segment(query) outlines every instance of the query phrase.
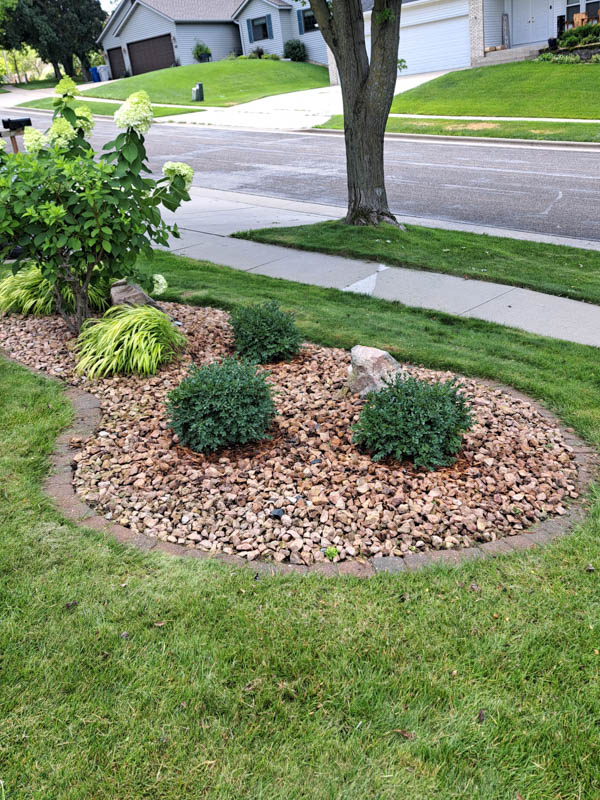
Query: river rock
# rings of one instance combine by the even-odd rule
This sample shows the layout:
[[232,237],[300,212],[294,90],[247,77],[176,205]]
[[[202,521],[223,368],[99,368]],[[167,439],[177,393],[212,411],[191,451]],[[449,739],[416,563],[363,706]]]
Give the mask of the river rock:
[[371,391],[378,391],[385,387],[385,379],[391,380],[398,374],[403,374],[402,366],[386,351],[375,348],[357,345],[351,350],[351,365],[348,371],[348,388],[351,392],[356,393],[363,397]]

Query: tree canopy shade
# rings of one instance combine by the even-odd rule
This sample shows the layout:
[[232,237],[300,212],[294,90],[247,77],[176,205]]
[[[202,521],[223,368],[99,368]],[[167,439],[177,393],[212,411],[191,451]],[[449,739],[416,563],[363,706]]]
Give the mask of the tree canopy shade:
[[363,9],[361,0],[308,0],[322,34],[336,60],[343,97],[345,138],[347,159],[348,207],[346,222],[353,225],[375,225],[383,221],[398,224],[389,209],[385,185],[384,166],[384,134],[394,94],[398,65],[399,33],[402,0],[375,0],[371,18],[371,59],[366,50]]
[[58,64],[62,64],[66,73],[72,76],[74,71],[73,58],[77,56],[86,70],[89,66],[88,53],[97,48],[96,41],[101,32],[106,15],[101,6],[99,0],[0,0],[0,45],[8,49],[18,49],[24,45],[31,45],[45,61],[52,63],[58,72]]

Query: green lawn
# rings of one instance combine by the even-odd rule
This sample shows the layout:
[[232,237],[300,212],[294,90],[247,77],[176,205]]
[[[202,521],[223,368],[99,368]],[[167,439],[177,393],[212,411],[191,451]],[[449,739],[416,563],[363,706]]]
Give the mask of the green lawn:
[[[557,141],[600,142],[600,125],[589,123],[549,123],[518,121],[491,121],[432,119],[411,119],[390,117],[387,126],[387,132],[394,133],[488,137],[527,139]],[[343,116],[339,115],[331,118],[328,122],[316,127],[326,129],[343,130]]]
[[599,118],[600,94],[600,64],[557,64],[527,61],[476,68],[449,73],[395,97],[391,113],[413,113],[417,114],[546,117],[593,119]]
[[[26,83],[22,83],[14,84],[15,87],[21,89],[33,90],[47,88],[51,88],[57,85],[58,82],[55,77],[43,78],[45,79],[32,80]],[[80,76],[73,79],[77,85],[84,82]]]
[[205,101],[198,106],[231,106],[268,96],[327,86],[329,81],[327,68],[311,64],[266,60],[223,60],[219,61],[155,71],[132,77],[100,84],[84,92],[84,95],[114,99],[125,99],[133,92],[146,89],[153,103],[181,103],[190,104],[192,88],[198,81],[204,84]]
[[600,252],[491,236],[420,227],[409,225],[406,232],[386,224],[377,228],[351,227],[335,221],[300,226],[275,228],[248,231],[234,234],[239,238],[379,262],[389,265],[456,275],[524,287],[544,292],[600,304]]
[[[0,360],[0,778],[6,800],[119,800],[201,798],[213,800],[458,800],[574,800],[598,795],[600,694],[595,690],[600,676],[600,505],[596,494],[591,518],[574,534],[545,550],[462,567],[365,581],[289,578],[255,579],[252,571],[133,552],[62,521],[39,491],[53,440],[71,416],[58,386]],[[600,387],[597,351],[479,322],[416,310],[364,297],[271,279],[161,254],[147,269],[165,273],[173,289],[195,302],[225,306],[269,297],[296,311],[302,332],[315,341],[348,347],[358,342],[389,348],[398,358],[500,379],[544,399],[584,436],[600,445]]]
[[[75,101],[75,107],[84,106],[88,106],[91,110],[93,114],[113,116],[120,104],[112,102],[106,102],[90,100],[84,101]],[[159,117],[190,113],[194,113],[192,109],[180,108],[173,106],[168,107],[164,106],[153,106],[154,116]],[[42,99],[19,104],[19,107],[47,109],[53,109],[53,98],[42,98]],[[202,109],[197,110],[202,112]]]

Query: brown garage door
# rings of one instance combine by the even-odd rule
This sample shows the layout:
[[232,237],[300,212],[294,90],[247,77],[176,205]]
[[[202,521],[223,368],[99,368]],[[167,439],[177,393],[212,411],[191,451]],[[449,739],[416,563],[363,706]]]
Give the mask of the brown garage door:
[[128,45],[130,59],[132,67],[133,75],[174,66],[175,58],[171,38],[169,34],[163,36],[147,39],[137,42]]
[[126,70],[123,54],[121,48],[117,47],[107,51],[111,72],[113,79],[121,78],[124,74]]

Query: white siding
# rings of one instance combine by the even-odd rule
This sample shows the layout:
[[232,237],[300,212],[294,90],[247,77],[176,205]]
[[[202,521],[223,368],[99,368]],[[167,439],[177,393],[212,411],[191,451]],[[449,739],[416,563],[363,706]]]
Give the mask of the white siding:
[[204,42],[211,50],[213,62],[225,58],[232,52],[241,52],[241,45],[238,26],[233,23],[181,23],[176,25],[176,53],[182,66],[197,63],[193,56],[193,48],[197,42]]
[[505,8],[505,4],[504,0],[484,0],[484,31],[485,47],[498,46],[502,44],[502,18]]
[[[290,14],[289,11],[280,12],[277,8],[261,0],[252,0],[243,10],[242,12],[236,19],[239,24],[242,46],[244,54],[248,54],[257,47],[261,47],[265,53],[276,53],[279,55],[283,55],[283,38],[281,22],[281,14]],[[253,19],[268,15],[270,13],[272,22],[273,34],[273,39],[256,40],[253,44],[249,42],[248,29],[247,21]]]
[[[470,51],[468,9],[468,0],[442,0],[438,2],[417,2],[404,5],[402,9],[399,54],[407,63],[407,68],[402,74],[413,74],[465,67],[470,66]],[[365,18],[365,35],[369,52],[371,43],[370,13]]]

